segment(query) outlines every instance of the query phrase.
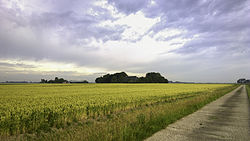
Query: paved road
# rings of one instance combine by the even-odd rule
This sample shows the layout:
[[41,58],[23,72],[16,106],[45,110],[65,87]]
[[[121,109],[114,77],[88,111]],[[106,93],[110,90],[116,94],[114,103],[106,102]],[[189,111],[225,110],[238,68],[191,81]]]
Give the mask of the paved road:
[[151,137],[145,140],[148,141],[250,141],[250,106],[246,91],[245,86],[241,86],[230,93],[209,104],[205,106],[201,109],[194,113],[185,117],[174,123],[170,125],[165,129],[156,133]]

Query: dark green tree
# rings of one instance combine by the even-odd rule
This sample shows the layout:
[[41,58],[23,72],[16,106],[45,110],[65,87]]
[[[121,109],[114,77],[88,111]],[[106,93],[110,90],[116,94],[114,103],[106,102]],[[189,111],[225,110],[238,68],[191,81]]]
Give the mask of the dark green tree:
[[162,76],[161,75],[160,73],[152,72],[148,73],[147,72],[145,79],[146,83],[168,83],[168,80],[166,79]]
[[45,79],[41,79],[41,82],[39,83],[46,83],[49,82]]

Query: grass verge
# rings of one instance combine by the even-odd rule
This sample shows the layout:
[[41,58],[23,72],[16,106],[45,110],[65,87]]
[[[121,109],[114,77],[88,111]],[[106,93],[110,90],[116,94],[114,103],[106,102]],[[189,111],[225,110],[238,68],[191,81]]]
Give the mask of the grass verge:
[[247,84],[246,87],[247,92],[249,100],[250,102],[250,84]]

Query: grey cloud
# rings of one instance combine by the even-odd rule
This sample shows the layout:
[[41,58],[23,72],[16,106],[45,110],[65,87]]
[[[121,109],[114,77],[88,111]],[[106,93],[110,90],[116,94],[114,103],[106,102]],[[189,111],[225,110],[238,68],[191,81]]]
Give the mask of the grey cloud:
[[[0,1],[0,59],[12,59],[41,60],[46,59],[50,61],[72,63],[78,64],[79,66],[96,67],[104,68],[108,71],[117,70],[128,71],[138,73],[144,73],[150,71],[156,71],[161,72],[172,80],[176,79],[188,81],[195,81],[209,80],[214,81],[218,80],[232,81],[232,78],[226,78],[231,75],[238,76],[237,69],[243,69],[239,72],[244,74],[242,62],[246,66],[250,66],[245,60],[250,58],[249,54],[250,32],[250,17],[249,0],[175,0],[171,1],[161,0],[155,0],[153,4],[150,0],[139,0],[135,1],[131,0],[108,0],[108,3],[116,7],[118,13],[124,13],[127,15],[141,11],[149,18],[160,17],[161,21],[156,24],[144,35],[135,40],[127,40],[127,42],[134,42],[138,41],[146,35],[152,36],[165,29],[170,28],[183,30],[187,32],[169,37],[161,37],[156,40],[162,41],[166,41],[178,38],[189,39],[182,47],[166,52],[159,53],[158,57],[152,61],[144,63],[125,63],[119,62],[114,58],[108,56],[109,51],[104,54],[97,54],[101,46],[90,44],[92,40],[100,44],[113,40],[121,41],[121,35],[127,27],[125,26],[100,26],[99,24],[106,20],[113,21],[117,20],[108,9],[94,5],[93,1],[69,0],[56,1],[46,0],[42,1],[31,1],[24,6],[28,8],[28,12],[21,10],[18,4],[10,8],[4,7],[4,3]],[[30,78],[39,78],[43,75],[34,72]],[[60,74],[69,77],[73,72],[61,72]],[[85,76],[91,79],[100,74],[98,73],[91,76]],[[224,76],[220,73],[228,69],[227,75]],[[7,64],[0,64],[1,67],[12,67]],[[176,54],[179,56],[171,58],[169,54]],[[90,9],[98,15],[88,13]],[[31,66],[22,66],[22,64],[15,64],[21,67],[33,67]],[[59,40],[55,43],[50,41],[55,39]],[[217,79],[211,76],[221,76]],[[177,41],[173,44],[182,44]],[[246,77],[250,73],[244,73]],[[18,77],[13,72],[13,76]],[[14,72],[17,74],[23,72]],[[106,72],[99,72],[102,74]]]
[[[82,65],[96,65],[106,59],[99,57],[93,51],[97,51],[99,47],[91,46],[88,45],[88,41],[83,41],[86,39],[88,40],[92,38],[98,42],[105,42],[111,40],[119,40],[124,27],[120,26],[110,27],[111,26],[105,27],[99,26],[99,23],[105,20],[113,20],[112,16],[108,11],[103,8],[95,6],[90,7],[91,3],[87,5],[78,2],[77,6],[76,6],[74,1],[72,6],[67,6],[67,0],[66,4],[52,5],[53,8],[49,7],[52,4],[48,4],[53,1],[45,2],[46,4],[44,7],[48,6],[49,11],[43,12],[39,12],[35,11],[29,15],[25,14],[16,7],[10,9],[6,8],[1,5],[0,13],[1,19],[5,21],[0,23],[1,27],[0,28],[0,58],[16,58],[37,60],[48,59],[52,61],[67,62],[71,63],[72,62]],[[88,14],[83,11],[75,11],[74,6],[84,8],[86,9],[91,8],[96,12],[101,14],[96,16]],[[59,45],[51,45],[48,40],[53,39],[53,34],[56,34],[60,39]],[[19,35],[15,33],[19,30],[26,30],[26,29],[31,31],[33,35]],[[71,47],[75,45],[79,47]],[[35,5],[36,4],[31,4],[31,6]],[[65,1],[61,2],[65,4]],[[32,36],[30,37],[25,37],[26,36]]]
[[29,65],[21,63],[12,64],[10,63],[6,63],[0,62],[0,66],[3,67],[14,67],[12,68],[16,67],[27,68],[35,68],[35,66],[31,65]]
[[[13,23],[16,24],[16,27],[28,27],[38,34],[41,34],[47,30],[51,30],[55,33],[60,34],[60,30],[62,35],[63,37],[67,31],[71,34],[68,40],[72,42],[72,40],[79,39],[90,38],[92,37],[102,41],[111,40],[116,40],[120,39],[120,34],[124,31],[124,27],[120,26],[110,27],[102,27],[98,25],[101,22],[107,20],[114,20],[114,18],[108,10],[104,8],[93,5],[89,2],[88,3],[80,1],[76,1],[72,2],[67,0],[63,0],[59,5],[53,3],[55,1],[47,1],[41,6],[48,7],[54,5],[46,10],[39,12],[35,11],[30,14],[26,14],[21,11],[19,7],[15,7],[10,9],[4,8],[6,7],[1,6],[0,15],[7,24]],[[87,12],[90,8],[99,15],[91,15]],[[77,7],[80,7],[80,11],[76,11]],[[36,5],[38,3],[34,3],[30,6]]]
[[[250,17],[246,14],[250,10],[245,11],[242,9],[246,8],[247,3],[246,0],[234,1],[235,0],[219,1],[206,1],[194,0],[190,1],[186,0],[168,1],[162,0],[156,0],[156,5],[150,8],[144,10],[147,16],[151,17],[151,14],[161,16],[161,21],[153,28],[155,31],[163,29],[168,27],[181,28],[187,28],[190,30],[199,30],[200,33],[202,30],[207,31],[211,30],[226,29],[222,27],[232,28],[234,26],[240,25],[238,27],[242,27],[242,23],[246,27],[249,18],[242,18],[245,17]],[[243,11],[243,13],[234,13],[238,11]],[[235,23],[239,21],[241,23]],[[208,28],[207,30],[203,29]]]
[[151,0],[108,0],[108,2],[114,5],[118,10],[123,12],[129,15],[129,14],[134,13],[135,13],[140,10],[146,7],[150,1]]
[[[236,52],[247,52],[249,49],[248,43],[250,39],[246,38],[250,36],[249,30],[250,18],[249,14],[250,10],[247,6],[250,2],[247,0],[233,1],[235,0],[219,1],[214,0],[206,1],[195,0],[190,1],[184,0],[172,1],[156,0],[155,2],[156,4],[144,10],[147,16],[150,17],[161,16],[161,21],[152,27],[151,31],[155,34],[162,30],[166,28],[175,28],[188,31],[181,37],[189,39],[191,38],[192,40],[188,42],[182,47],[178,49],[171,51],[180,54],[191,54],[198,53],[204,50],[215,47],[216,49],[215,53],[221,56],[224,56],[226,51],[229,55]],[[198,39],[193,35],[199,35]],[[173,38],[169,38],[170,41]]]
[[[69,11],[65,13],[44,13],[40,15],[34,16],[32,17],[31,21],[31,25],[38,29],[38,31],[43,30],[47,27],[48,28],[52,30],[55,30],[59,35],[61,32],[61,36],[65,36],[65,32],[69,32],[71,34],[69,39],[68,39],[70,43],[76,42],[77,39],[81,39],[90,38],[92,37],[98,40],[106,41],[107,40],[116,40],[120,39],[120,34],[124,31],[124,27],[120,26],[110,27],[103,27],[98,25],[98,24],[103,21],[108,19],[100,16],[86,15],[80,15],[74,12],[70,11]],[[61,31],[57,31],[58,28],[63,30]],[[110,20],[114,20],[113,19],[110,15]]]

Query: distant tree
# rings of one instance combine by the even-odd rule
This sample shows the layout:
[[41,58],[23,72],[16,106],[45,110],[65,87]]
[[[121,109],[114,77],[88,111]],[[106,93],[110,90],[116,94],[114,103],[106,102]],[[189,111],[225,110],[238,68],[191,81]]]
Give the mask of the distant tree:
[[86,80],[85,80],[83,81],[81,82],[83,83],[90,83]]
[[68,81],[62,78],[58,79],[56,83],[68,83]]
[[168,80],[166,79],[162,76],[161,75],[160,73],[152,72],[148,73],[146,75],[145,81],[146,79],[146,83],[168,83]]
[[49,82],[45,79],[41,79],[41,82],[39,83],[46,83]]
[[137,83],[146,83],[146,78],[144,77],[139,77],[137,81]]
[[126,83],[129,81],[127,79],[128,75],[124,72],[119,72],[121,73],[116,73],[112,75],[111,76],[111,83]]
[[121,72],[119,73],[111,74],[107,74],[101,77],[96,78],[95,82],[98,83],[126,83],[128,82],[127,78],[128,76],[125,72]]
[[95,82],[98,83],[103,83],[103,77],[99,77],[95,79]]
[[138,81],[138,77],[136,76],[128,76],[127,78],[127,82],[130,83],[136,83]]
[[48,83],[55,83],[55,81],[53,80],[49,80]]
[[98,83],[110,83],[111,80],[110,75],[111,74],[106,74],[106,75],[96,78],[95,82]]
[[84,81],[70,81],[70,83],[90,83],[86,80],[82,80]]
[[241,84],[246,82],[246,79],[244,78],[240,78],[242,79],[238,79],[237,82],[238,83],[240,83]]
[[68,83],[68,81],[63,79],[64,78],[60,78],[60,79],[57,77],[56,76],[54,80],[49,80],[41,79],[41,82],[39,83]]

